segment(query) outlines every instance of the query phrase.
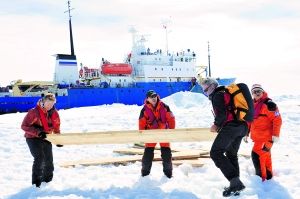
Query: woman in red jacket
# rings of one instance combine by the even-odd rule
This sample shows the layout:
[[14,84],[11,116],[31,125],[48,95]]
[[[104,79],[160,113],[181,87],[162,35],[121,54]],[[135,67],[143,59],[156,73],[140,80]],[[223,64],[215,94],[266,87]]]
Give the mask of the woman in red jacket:
[[273,144],[279,140],[280,129],[281,127],[282,121],[277,105],[269,98],[267,93],[265,92],[260,84],[254,84],[251,89],[254,101],[254,120],[251,124],[250,130],[251,134],[251,139],[253,140],[254,144],[252,151],[252,160],[255,168],[256,174],[262,178],[262,181],[271,179],[273,176],[272,167],[271,152],[271,148]]
[[[164,104],[160,99],[156,92],[153,90],[149,90],[146,95],[144,106],[140,113],[139,122],[139,130],[156,129],[175,129],[175,118],[168,105]],[[142,159],[142,163],[141,176],[145,176],[149,175],[151,170],[153,157],[154,157],[154,149],[157,143],[145,143],[145,147],[144,154]],[[160,143],[161,149],[161,155],[163,163],[163,172],[168,178],[172,178],[172,156],[170,147],[170,143]]]
[[[31,153],[34,159],[32,169],[32,184],[36,186],[36,187],[40,187],[41,183],[44,182],[48,183],[52,180],[54,168],[53,163],[52,144],[46,140],[47,134],[60,133],[60,119],[57,111],[54,107],[56,100],[55,96],[50,93],[44,95],[38,102],[36,107],[29,110],[24,119],[22,123],[21,127],[25,132],[25,138]],[[58,147],[63,146],[61,145],[57,145]]]

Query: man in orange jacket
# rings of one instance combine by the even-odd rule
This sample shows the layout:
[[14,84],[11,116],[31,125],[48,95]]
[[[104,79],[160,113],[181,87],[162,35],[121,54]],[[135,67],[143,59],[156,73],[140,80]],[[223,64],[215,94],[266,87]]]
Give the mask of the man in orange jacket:
[[[154,90],[150,90],[146,93],[146,97],[144,105],[140,113],[139,120],[139,130],[156,129],[175,129],[175,118],[168,105],[167,105],[161,101],[159,96]],[[152,161],[154,157],[154,149],[157,143],[145,143],[145,148],[142,160],[142,164],[141,175],[146,176],[150,174],[151,169],[152,165]],[[160,143],[161,149],[161,155],[163,163],[163,172],[168,178],[172,178],[172,156],[170,147],[170,143]]]
[[254,144],[251,155],[253,163],[255,168],[256,174],[262,178],[262,181],[271,179],[273,176],[272,168],[271,151],[272,144],[279,141],[279,137],[282,120],[277,106],[269,97],[260,84],[253,84],[251,91],[253,96],[254,102],[254,120],[251,124],[250,130],[251,136],[252,141],[253,139]]

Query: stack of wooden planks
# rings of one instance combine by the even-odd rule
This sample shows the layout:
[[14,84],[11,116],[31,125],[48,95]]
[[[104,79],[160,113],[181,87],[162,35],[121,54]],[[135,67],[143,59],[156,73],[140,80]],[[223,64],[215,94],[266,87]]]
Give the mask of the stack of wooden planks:
[[[125,148],[127,149],[122,149],[114,150],[114,153],[117,153],[121,155],[117,157],[103,158],[86,160],[68,161],[60,164],[61,167],[73,167],[77,165],[87,166],[102,165],[112,164],[117,165],[124,165],[142,160],[142,157],[144,150],[143,148]],[[209,153],[208,151],[202,150],[189,149],[179,150],[173,149],[172,152],[172,156],[173,164],[176,165],[180,165],[184,163],[186,163],[190,164],[195,167],[199,167],[204,165],[202,158],[206,158]],[[161,156],[159,148],[157,148],[154,152],[154,157],[153,161],[162,161]],[[201,157],[204,156],[206,157]]]

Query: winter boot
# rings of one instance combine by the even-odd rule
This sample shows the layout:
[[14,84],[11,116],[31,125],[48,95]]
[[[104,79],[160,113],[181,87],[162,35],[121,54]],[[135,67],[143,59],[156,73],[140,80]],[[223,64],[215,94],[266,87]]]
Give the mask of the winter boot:
[[272,179],[273,176],[272,171],[271,171],[267,169],[267,172],[266,170],[267,175],[266,179],[268,180]]
[[151,170],[152,165],[152,161],[154,157],[154,147],[146,147],[144,151],[144,154],[142,159],[142,163],[141,176],[143,177],[149,175]]
[[172,176],[172,172],[173,168],[172,163],[172,158],[171,149],[168,147],[161,147],[161,155],[163,163],[163,171],[166,176],[166,177],[171,178]]
[[31,183],[36,186],[38,188],[40,188],[42,182],[40,181],[42,180],[37,180]]
[[236,177],[230,180],[230,186],[226,188],[225,189],[223,192],[223,196],[226,197],[232,196],[232,195],[236,196],[240,194],[240,190],[241,191],[245,188],[244,184],[240,181],[239,177]]
[[34,185],[38,188],[40,188],[42,181],[42,176],[38,176],[34,174],[32,174],[32,185]]
[[44,182],[48,183],[52,181],[53,177],[53,173],[51,173],[49,174],[45,176],[44,175],[43,182]]

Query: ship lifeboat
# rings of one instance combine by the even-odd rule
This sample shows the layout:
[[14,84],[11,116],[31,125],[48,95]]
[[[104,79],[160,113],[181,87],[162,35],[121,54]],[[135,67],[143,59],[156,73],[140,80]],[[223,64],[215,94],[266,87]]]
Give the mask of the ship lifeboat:
[[132,66],[130,64],[122,63],[106,63],[101,66],[102,72],[102,74],[109,75],[130,75],[132,72]]

